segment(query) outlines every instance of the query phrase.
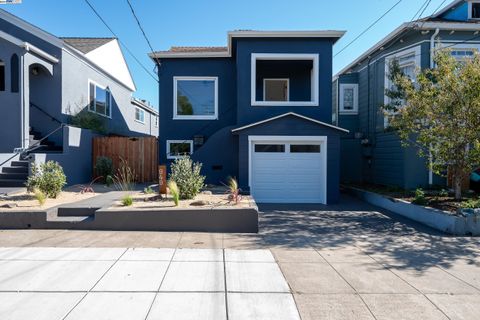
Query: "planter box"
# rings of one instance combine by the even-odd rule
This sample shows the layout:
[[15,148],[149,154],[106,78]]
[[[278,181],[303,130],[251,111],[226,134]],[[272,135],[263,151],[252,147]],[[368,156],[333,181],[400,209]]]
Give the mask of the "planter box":
[[93,230],[136,231],[214,232],[231,233],[258,233],[258,209],[253,201],[249,207],[239,208],[232,207],[226,208],[202,208],[145,210],[126,208],[121,210],[103,209],[96,210],[92,215],[86,216],[78,211],[75,216],[69,216],[66,212],[61,216],[50,219],[46,218],[53,215],[44,211],[28,212],[0,212],[0,229],[60,229]]
[[428,207],[419,206],[403,200],[389,197],[352,187],[346,187],[347,191],[351,194],[371,204],[395,213],[426,225],[440,231],[455,235],[467,235],[480,236],[480,215],[476,214],[465,214],[461,216],[456,216],[444,211]]

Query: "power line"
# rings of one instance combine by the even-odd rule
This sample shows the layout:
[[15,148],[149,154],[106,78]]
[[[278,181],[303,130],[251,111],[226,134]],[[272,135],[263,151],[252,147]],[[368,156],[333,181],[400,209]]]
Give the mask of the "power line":
[[154,52],[154,50],[149,39],[148,38],[144,29],[141,24],[139,19],[132,5],[130,0],[126,0],[134,18],[135,18],[136,21],[138,26],[142,33],[152,53]]
[[355,38],[349,43],[345,46],[338,52],[333,56],[335,57],[341,53],[345,50],[355,42],[362,36],[367,32],[381,20],[396,7],[404,0],[398,0],[392,7],[385,12],[376,20],[371,24]]
[[119,42],[127,51],[133,58],[141,67],[145,72],[157,82],[159,82],[158,78],[153,75],[152,74],[148,69],[133,53],[128,47],[117,35],[107,23],[93,6],[90,2],[89,0],[84,0],[86,3],[94,13],[107,28],[117,39]]
[[417,16],[417,19],[420,18],[425,11],[429,5],[431,1],[432,0],[426,0],[415,14],[412,18],[410,22],[413,22],[416,18]]

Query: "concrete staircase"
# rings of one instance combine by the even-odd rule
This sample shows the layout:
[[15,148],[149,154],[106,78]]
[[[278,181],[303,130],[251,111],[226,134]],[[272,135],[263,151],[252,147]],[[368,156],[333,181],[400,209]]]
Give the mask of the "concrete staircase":
[[[62,152],[63,148],[60,146],[55,145],[55,143],[51,141],[47,139],[43,140],[38,146],[33,147],[31,151],[28,153],[43,153]],[[30,146],[32,146],[39,142],[42,138],[42,136],[40,132],[36,131],[32,128],[30,128],[29,137],[29,142]]]
[[12,161],[9,166],[3,166],[0,175],[0,187],[24,187],[29,175],[29,161],[21,160],[19,161]]

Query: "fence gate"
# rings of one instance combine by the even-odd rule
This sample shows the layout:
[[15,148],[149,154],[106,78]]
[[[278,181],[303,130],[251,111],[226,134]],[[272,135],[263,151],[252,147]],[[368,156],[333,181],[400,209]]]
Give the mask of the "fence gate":
[[[135,170],[136,178],[136,182],[143,183],[154,182],[158,183],[158,139],[154,137],[97,137],[93,139],[93,168],[95,168],[96,160],[99,157],[104,156],[112,159],[115,173],[119,166],[121,159],[125,159],[131,168]],[[96,176],[94,171],[93,176]]]

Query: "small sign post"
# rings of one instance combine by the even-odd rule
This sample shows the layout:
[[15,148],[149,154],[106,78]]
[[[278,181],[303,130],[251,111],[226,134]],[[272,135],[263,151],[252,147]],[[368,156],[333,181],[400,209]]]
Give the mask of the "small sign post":
[[158,169],[159,175],[159,193],[162,194],[166,194],[167,192],[167,170],[166,165],[159,165]]

